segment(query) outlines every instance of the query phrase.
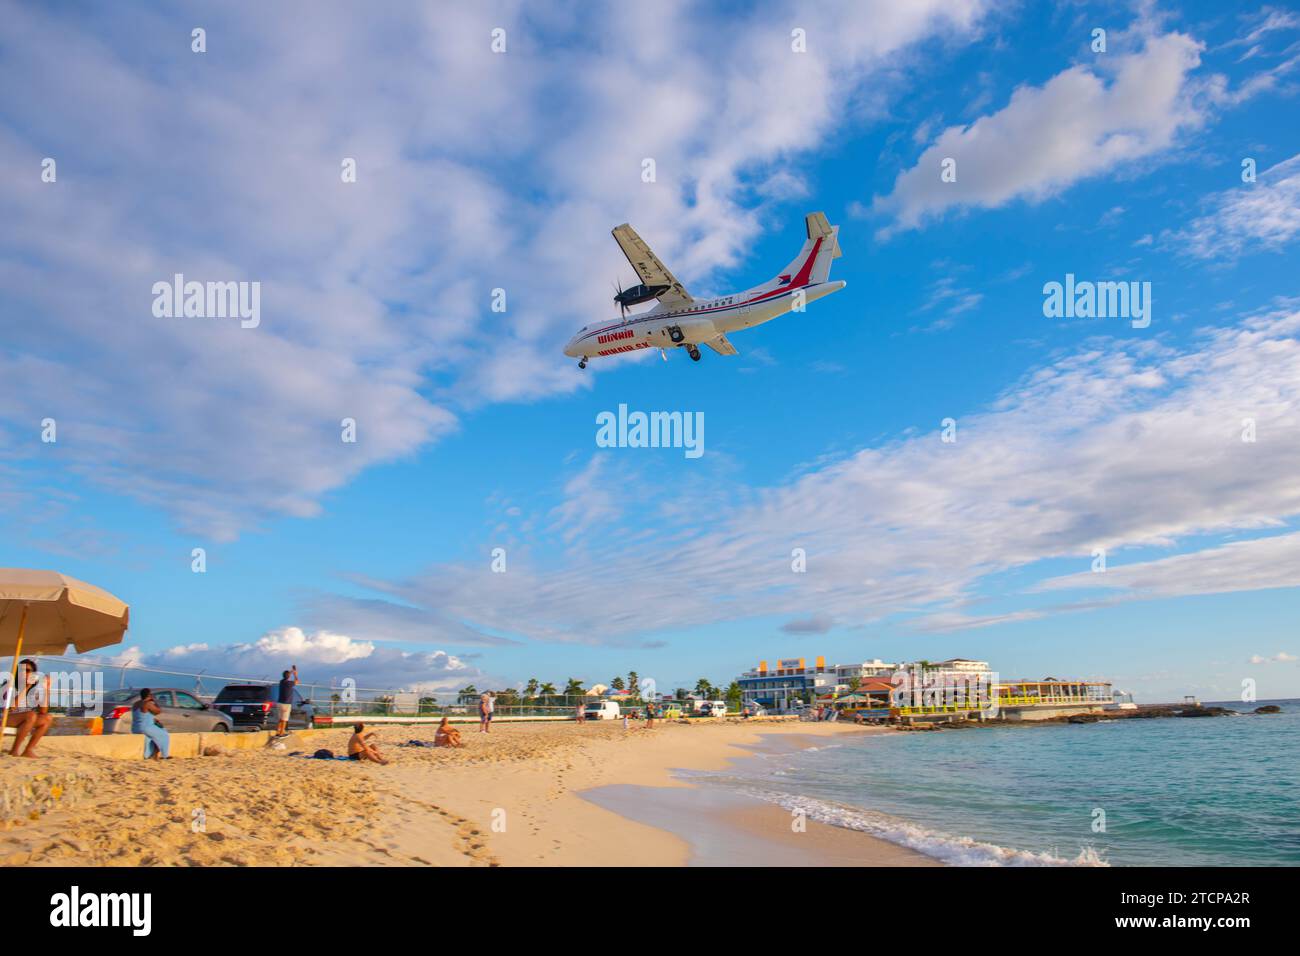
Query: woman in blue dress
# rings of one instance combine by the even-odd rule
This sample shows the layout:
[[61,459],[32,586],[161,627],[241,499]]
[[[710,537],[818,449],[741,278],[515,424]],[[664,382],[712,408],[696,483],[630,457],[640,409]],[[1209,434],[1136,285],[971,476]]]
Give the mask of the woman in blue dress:
[[145,759],[169,759],[169,734],[156,720],[161,711],[149,688],[141,690],[140,698],[132,707],[131,733],[142,734],[146,737],[144,755]]

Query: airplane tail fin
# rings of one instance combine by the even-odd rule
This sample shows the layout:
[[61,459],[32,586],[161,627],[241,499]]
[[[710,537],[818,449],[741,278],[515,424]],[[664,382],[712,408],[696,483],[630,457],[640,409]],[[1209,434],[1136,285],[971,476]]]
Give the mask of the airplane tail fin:
[[800,286],[807,284],[824,282],[828,279],[832,260],[842,255],[838,241],[838,226],[831,226],[823,212],[813,212],[805,217],[807,239],[799,254],[778,276],[779,283]]

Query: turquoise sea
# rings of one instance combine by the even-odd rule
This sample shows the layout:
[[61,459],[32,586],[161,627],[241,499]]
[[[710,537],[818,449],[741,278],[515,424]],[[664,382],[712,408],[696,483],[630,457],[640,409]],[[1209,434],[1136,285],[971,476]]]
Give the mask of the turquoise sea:
[[[691,774],[692,782],[736,790],[806,813],[812,820],[866,831],[952,863],[971,865],[1300,865],[1300,700],[1220,704],[1246,713],[1231,717],[1128,719],[1080,725],[1006,726],[925,733],[842,736],[810,750],[759,754],[722,773]],[[1281,715],[1255,715],[1247,712],[1266,703],[1282,706]]]

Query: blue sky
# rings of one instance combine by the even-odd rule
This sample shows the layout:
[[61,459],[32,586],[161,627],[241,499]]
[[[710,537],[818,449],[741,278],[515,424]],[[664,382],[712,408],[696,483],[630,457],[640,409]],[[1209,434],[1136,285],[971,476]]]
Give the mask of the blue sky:
[[[916,3],[662,4],[644,31],[616,4],[391,5],[359,16],[348,4],[143,8],[126,15],[4,3],[0,72],[0,316],[0,566],[52,567],[107,587],[131,603],[130,659],[256,676],[296,661],[311,679],[431,687],[608,678],[633,668],[664,687],[727,679],[763,658],[987,658],[1007,676],[1103,676],[1147,699],[1235,697],[1250,678],[1262,697],[1300,696],[1300,528],[1300,122],[1300,11],[1285,5]],[[840,225],[842,293],[732,339],[740,356],[641,356],[576,366],[561,350],[577,327],[613,315],[612,284],[634,279],[608,231],[629,220],[696,296],[750,287],[791,259],[812,209]],[[261,282],[262,322],[153,316],[151,285],[178,272],[196,280]],[[595,446],[595,417],[619,407],[704,413],[706,453]],[[1044,317],[1043,285],[1065,278],[1152,283],[1152,323]],[[339,441],[342,418],[357,420],[357,443]],[[57,421],[57,443],[41,442],[43,419]],[[357,160],[357,182],[341,182],[343,159]],[[956,182],[941,181],[941,159],[956,159]],[[506,549],[506,573],[492,573],[492,549]],[[943,419],[957,421],[957,442],[940,441]],[[202,547],[208,571],[192,573],[191,550]],[[791,571],[793,549],[806,551],[807,573]],[[206,29],[206,52],[191,50],[193,28]]]

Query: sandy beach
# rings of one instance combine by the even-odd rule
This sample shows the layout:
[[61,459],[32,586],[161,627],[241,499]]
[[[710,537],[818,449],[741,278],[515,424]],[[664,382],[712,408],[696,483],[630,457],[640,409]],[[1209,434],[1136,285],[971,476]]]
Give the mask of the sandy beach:
[[[744,862],[820,865],[930,865],[934,860],[865,834],[808,822],[806,832],[794,832],[789,814],[773,805],[688,803],[701,792],[673,776],[674,769],[715,770],[763,745],[799,746],[828,735],[890,732],[838,724],[720,723],[696,721],[626,729],[620,721],[577,724],[498,724],[488,736],[462,725],[466,747],[456,750],[400,746],[410,740],[432,740],[432,727],[377,728],[377,742],[392,762],[387,766],[303,759],[269,749],[157,763],[55,755],[42,757],[43,771],[76,771],[87,791],[67,806],[0,831],[0,862],[9,865],[435,865],[439,866],[628,865],[674,866],[719,861],[744,845]],[[289,748],[344,750],[349,731],[337,730]],[[0,776],[31,770],[15,758],[0,758]]]

